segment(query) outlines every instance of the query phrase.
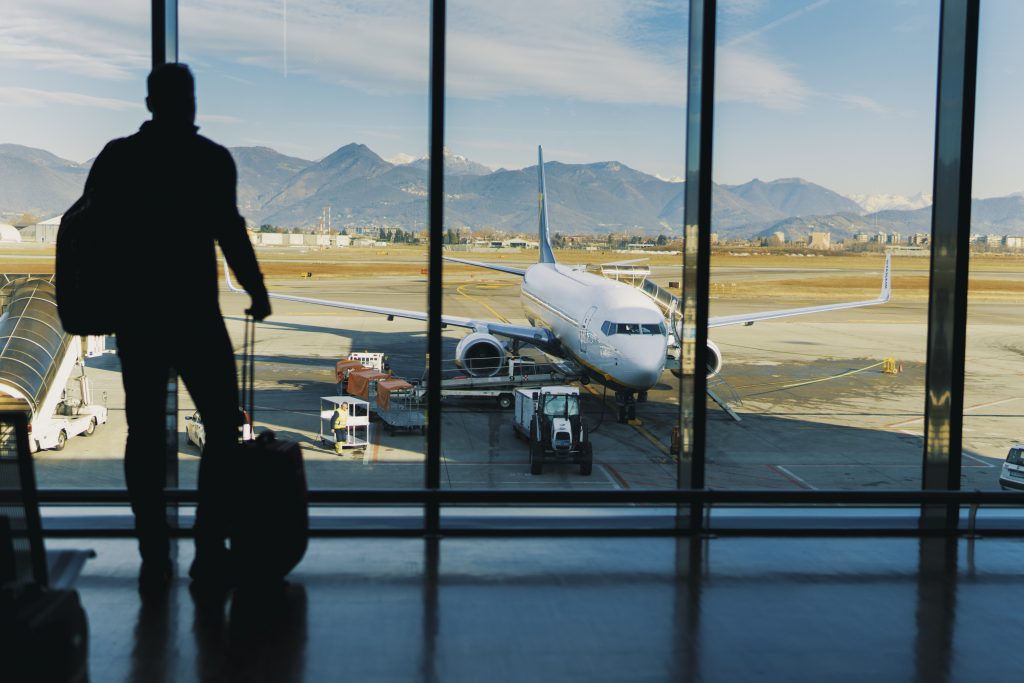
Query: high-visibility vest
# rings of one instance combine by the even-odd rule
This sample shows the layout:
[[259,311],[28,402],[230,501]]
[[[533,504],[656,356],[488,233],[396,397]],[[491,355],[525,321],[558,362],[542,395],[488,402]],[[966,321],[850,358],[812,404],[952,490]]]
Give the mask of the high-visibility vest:
[[338,430],[347,428],[347,413],[340,411],[335,411],[335,417],[333,423],[333,429]]

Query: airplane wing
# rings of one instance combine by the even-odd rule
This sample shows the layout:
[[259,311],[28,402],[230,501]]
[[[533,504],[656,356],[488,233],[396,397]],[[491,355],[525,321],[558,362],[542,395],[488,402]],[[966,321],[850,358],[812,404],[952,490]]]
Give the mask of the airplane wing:
[[881,292],[878,298],[869,300],[853,302],[831,304],[755,313],[714,317],[709,319],[708,328],[742,324],[752,324],[759,321],[775,319],[828,311],[856,308],[887,303],[891,296],[890,269],[891,255],[887,254],[884,267]]
[[[442,315],[441,320],[443,325],[449,325],[500,336],[533,345],[544,351],[558,355],[561,350],[561,345],[550,331],[543,328],[467,318],[458,316]],[[392,318],[397,317],[428,322],[428,315],[424,312],[354,303],[288,295],[270,292],[271,298],[376,314]],[[226,282],[230,291],[245,294],[245,290],[237,286],[232,279],[228,265],[225,260],[224,269]]]
[[526,270],[492,263],[474,261],[445,256],[442,258],[447,261],[468,265],[494,270],[521,276],[525,276]]

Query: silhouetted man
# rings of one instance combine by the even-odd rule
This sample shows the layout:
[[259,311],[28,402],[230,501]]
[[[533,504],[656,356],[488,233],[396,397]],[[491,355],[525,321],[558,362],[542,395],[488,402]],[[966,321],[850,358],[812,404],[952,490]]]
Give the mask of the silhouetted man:
[[124,273],[123,320],[117,327],[118,354],[121,360],[128,434],[125,455],[125,474],[142,555],[141,587],[165,586],[171,576],[170,545],[162,495],[168,432],[166,420],[167,380],[172,367],[181,376],[203,419],[207,436],[199,467],[199,503],[196,520],[196,558],[189,573],[198,584],[220,587],[229,585],[231,566],[225,543],[227,526],[225,457],[239,440],[240,412],[234,353],[218,304],[216,242],[251,299],[250,313],[259,321],[271,313],[270,303],[257,262],[236,204],[236,169],[228,150],[197,134],[194,124],[196,108],[193,76],[185,64],[169,64],[156,67],[148,77],[146,105],[153,116],[136,134],[110,142],[94,162],[85,187],[91,201],[109,221],[110,247],[123,253]]

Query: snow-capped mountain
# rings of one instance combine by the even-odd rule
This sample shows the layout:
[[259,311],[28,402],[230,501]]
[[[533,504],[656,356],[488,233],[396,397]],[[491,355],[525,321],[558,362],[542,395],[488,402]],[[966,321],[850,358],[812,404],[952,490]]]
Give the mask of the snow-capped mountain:
[[930,206],[932,202],[932,193],[920,192],[909,197],[899,195],[883,194],[870,195],[862,194],[849,195],[849,198],[859,205],[865,213],[872,213],[885,210],[914,210]]
[[[445,172],[454,175],[465,175],[478,176],[487,175],[493,172],[493,169],[477,162],[471,160],[464,156],[452,153],[447,147],[443,149]],[[429,164],[429,157],[423,157],[414,160],[405,165],[415,168],[426,170]]]

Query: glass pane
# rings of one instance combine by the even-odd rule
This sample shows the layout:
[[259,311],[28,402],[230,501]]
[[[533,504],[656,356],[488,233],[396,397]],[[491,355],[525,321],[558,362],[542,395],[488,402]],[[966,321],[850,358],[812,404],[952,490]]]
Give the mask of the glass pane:
[[[255,352],[255,419],[257,431],[268,428],[303,445],[310,488],[398,488],[423,486],[424,419],[419,386],[426,352],[426,322],[350,309],[352,304],[426,311],[426,167],[429,22],[426,3],[407,1],[381,7],[371,4],[292,3],[185,0],[180,5],[181,57],[196,73],[200,131],[229,148],[238,168],[238,200],[272,297],[274,314],[257,326]],[[196,469],[200,415],[182,391],[180,430],[183,480]],[[250,298],[222,289],[221,302],[240,362],[243,312]]]
[[[678,424],[678,384],[667,367],[672,291],[663,287],[680,280],[686,43],[686,7],[656,3],[603,3],[597,12],[590,3],[459,3],[452,4],[448,15],[446,127],[446,256],[478,263],[445,263],[445,313],[478,322],[476,329],[446,329],[442,485],[466,488],[675,488],[676,466],[671,450],[673,428]],[[543,148],[545,190],[540,204],[539,146]],[[578,401],[579,416],[566,408]]]
[[65,333],[56,314],[52,277],[54,266],[54,243],[61,216],[80,195],[93,160],[108,141],[134,132],[144,117],[145,77],[149,68],[149,6],[138,2],[79,6],[73,13],[58,4],[11,0],[3,7],[4,45],[0,71],[0,115],[4,144],[0,144],[0,305],[0,392],[19,398],[32,413],[32,446],[39,449],[34,457],[39,487],[123,487],[123,453],[126,434],[123,390],[112,338],[83,340]]
[[[774,1],[721,5],[718,30],[710,329],[714,375],[709,379],[708,485],[716,488],[907,489],[920,487],[929,255],[930,199],[934,127],[938,3],[803,3]],[[890,254],[892,275],[883,274]],[[859,301],[873,305],[842,307]]]
[[1017,378],[1024,369],[1018,339],[1024,320],[1021,292],[1024,287],[1024,196],[1024,173],[1019,164],[1024,144],[1013,108],[1019,106],[1019,76],[1024,72],[1024,53],[1017,37],[1024,18],[1024,6],[1005,0],[985,2],[980,19],[974,163],[971,215],[971,247],[965,370],[962,487],[966,489],[1024,488],[1024,474],[1019,449],[1010,448],[1022,438],[1019,427],[1022,407]]

